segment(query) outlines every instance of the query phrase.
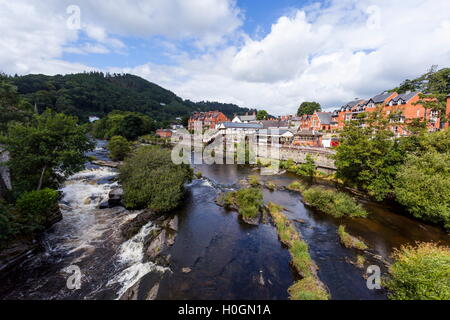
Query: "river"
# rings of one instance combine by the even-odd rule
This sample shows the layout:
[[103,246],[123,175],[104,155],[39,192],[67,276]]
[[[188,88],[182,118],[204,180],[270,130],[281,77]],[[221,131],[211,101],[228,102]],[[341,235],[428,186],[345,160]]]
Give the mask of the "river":
[[[141,213],[120,207],[100,210],[98,205],[106,200],[110,191],[117,186],[115,170],[87,163],[85,170],[69,178],[61,190],[64,195],[60,203],[63,219],[43,236],[43,249],[7,273],[0,276],[0,299],[118,299],[132,287],[136,298],[182,299],[288,299],[287,289],[297,278],[290,264],[290,254],[279,242],[275,228],[270,224],[249,226],[242,222],[236,213],[217,206],[215,200],[221,192],[238,188],[238,181],[259,173],[249,167],[232,165],[194,166],[203,173],[204,178],[195,180],[187,186],[187,193],[183,205],[175,214],[179,217],[178,233],[175,243],[170,249],[170,265],[165,267],[144,259],[145,238],[155,227],[151,221],[132,239],[125,241],[120,234],[120,227]],[[370,213],[369,218],[349,220],[336,219],[304,206],[299,195],[290,191],[280,190],[272,192],[264,190],[265,202],[272,201],[285,207],[287,216],[296,221],[296,226],[310,247],[311,256],[319,268],[318,276],[328,288],[333,299],[387,299],[385,290],[368,290],[364,276],[366,272],[351,263],[356,257],[356,253],[341,246],[337,234],[337,226],[345,223],[348,232],[363,239],[370,247],[366,265],[379,265],[385,274],[386,268],[382,261],[390,262],[390,256],[395,248],[418,241],[437,241],[450,245],[449,236],[439,228],[424,224],[397,213],[395,209],[362,200],[362,204]],[[68,290],[67,281],[71,274],[67,272],[70,265],[79,267],[83,276],[80,290]],[[276,176],[260,176],[262,181],[269,180],[285,187],[298,178],[289,173]],[[98,141],[96,150],[91,154],[101,160],[109,160],[104,141]]]

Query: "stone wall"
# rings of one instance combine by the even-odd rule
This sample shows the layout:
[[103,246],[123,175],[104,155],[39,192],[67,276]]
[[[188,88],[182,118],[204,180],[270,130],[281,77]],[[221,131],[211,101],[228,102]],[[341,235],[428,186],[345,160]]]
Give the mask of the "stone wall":
[[[316,164],[319,168],[334,171],[336,170],[335,161],[330,157],[336,153],[332,150],[323,148],[309,148],[289,146],[284,146],[279,149],[279,158],[284,161],[291,159],[297,163],[306,163],[306,157],[309,153],[312,156]],[[273,150],[269,147],[267,151],[269,155],[268,158],[276,157],[278,151]],[[258,153],[258,156],[265,157],[263,153]]]

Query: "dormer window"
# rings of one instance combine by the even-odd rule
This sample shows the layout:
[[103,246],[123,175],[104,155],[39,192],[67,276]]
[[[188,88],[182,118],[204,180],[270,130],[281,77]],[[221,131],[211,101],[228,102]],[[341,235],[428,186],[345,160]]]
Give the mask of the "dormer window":
[[394,106],[395,103],[394,100],[391,100],[389,104],[389,106]]

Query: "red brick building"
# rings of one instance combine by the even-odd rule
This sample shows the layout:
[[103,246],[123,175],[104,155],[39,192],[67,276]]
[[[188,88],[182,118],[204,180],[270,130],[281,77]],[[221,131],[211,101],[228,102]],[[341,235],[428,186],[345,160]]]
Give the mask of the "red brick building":
[[173,134],[173,132],[171,130],[167,129],[160,129],[156,131],[156,135],[160,137],[161,138],[171,138]]
[[[447,120],[450,119],[450,93],[447,97],[447,101],[446,114]],[[444,128],[449,129],[449,122],[447,121]]]
[[230,122],[230,119],[221,112],[217,111],[211,111],[209,112],[198,112],[193,114],[189,120],[188,125],[188,130],[194,130],[195,126],[195,124],[200,122],[202,125],[204,129],[216,129],[217,125],[224,122]]

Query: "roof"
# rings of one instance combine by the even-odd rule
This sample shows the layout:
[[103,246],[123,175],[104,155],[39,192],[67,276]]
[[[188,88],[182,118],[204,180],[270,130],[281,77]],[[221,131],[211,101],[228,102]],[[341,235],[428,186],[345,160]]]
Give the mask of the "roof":
[[258,123],[237,123],[229,122],[225,122],[221,124],[222,127],[222,125],[227,129],[234,129],[232,128],[241,129],[262,129],[263,127],[263,125]]
[[242,121],[256,121],[257,119],[256,115],[244,115],[242,116],[238,116],[238,118]]
[[288,129],[279,129],[267,130],[263,129],[265,130],[261,133],[262,137],[263,135],[272,136],[281,136],[289,134],[292,136],[295,135],[293,134],[295,133]]
[[299,131],[294,135],[299,136],[323,136],[323,134],[319,132],[315,131],[305,131],[301,130],[303,131]]
[[330,124],[332,119],[332,113],[330,112],[316,112],[317,116],[318,116],[321,123],[322,124]]
[[408,93],[401,94],[392,99],[391,100],[391,101],[398,102],[400,99],[406,102],[407,102],[420,93],[421,92],[406,92]]
[[384,103],[386,99],[387,99],[394,93],[392,92],[384,92],[382,93],[377,95],[369,100],[370,102],[370,100],[374,102],[376,104]]
[[365,100],[359,99],[349,102],[342,107],[345,108],[350,108],[350,109],[356,106],[365,102]]
[[288,121],[272,120],[264,120],[259,122],[262,124],[264,129],[273,128],[289,128]]

